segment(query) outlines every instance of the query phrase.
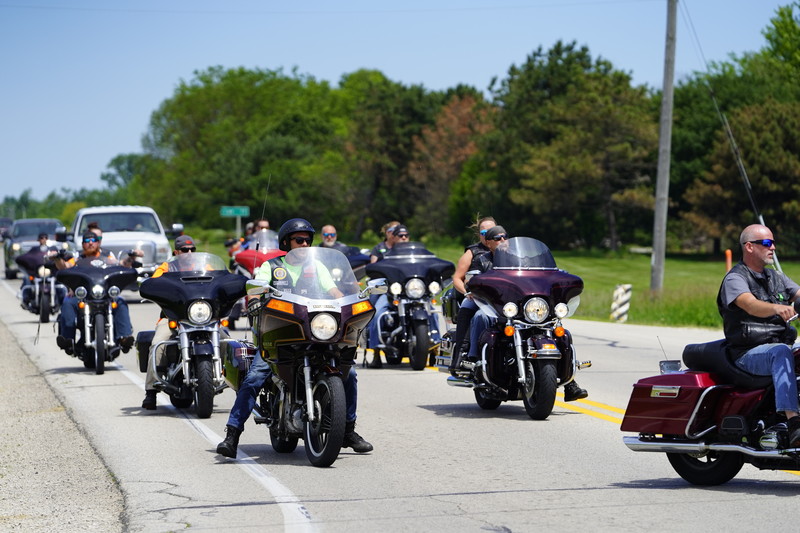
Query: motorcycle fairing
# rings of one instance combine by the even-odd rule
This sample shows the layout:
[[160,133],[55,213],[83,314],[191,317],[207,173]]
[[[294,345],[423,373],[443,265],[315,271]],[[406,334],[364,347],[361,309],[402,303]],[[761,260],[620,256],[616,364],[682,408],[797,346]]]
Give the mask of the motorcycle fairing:
[[236,302],[245,295],[245,289],[246,277],[221,270],[206,271],[201,277],[195,272],[166,272],[159,277],[146,279],[140,287],[139,292],[143,297],[153,301],[161,307],[167,317],[172,320],[181,320],[187,318],[187,307],[192,301],[204,300],[211,304],[214,316],[221,317],[227,316]]
[[385,255],[383,260],[366,265],[366,274],[373,279],[382,277],[387,279],[387,283],[404,283],[411,278],[421,278],[427,285],[434,281],[438,281],[452,276],[455,271],[455,265],[451,262],[439,258],[429,251],[420,242],[410,242],[408,243],[398,243]]
[[580,295],[583,289],[583,282],[580,277],[558,270],[501,270],[493,269],[472,277],[467,284],[469,291],[478,297],[491,302],[499,311],[506,302],[516,302],[521,308],[528,299],[534,296],[540,296],[546,298],[551,309],[559,302],[567,302],[574,297]]
[[82,286],[91,292],[92,285],[101,284],[107,288],[113,286],[123,288],[131,284],[136,282],[138,274],[136,270],[131,268],[116,265],[103,267],[79,266],[57,271],[56,276],[57,280],[74,291],[77,288]]

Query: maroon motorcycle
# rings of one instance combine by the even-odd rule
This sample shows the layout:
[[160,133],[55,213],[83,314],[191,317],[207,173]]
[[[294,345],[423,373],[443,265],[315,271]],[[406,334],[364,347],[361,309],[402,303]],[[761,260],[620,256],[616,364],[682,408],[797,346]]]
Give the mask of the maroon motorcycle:
[[[746,462],[762,470],[800,470],[800,448],[789,449],[785,417],[776,413],[772,377],[751,375],[736,367],[728,358],[725,340],[685,346],[682,359],[688,370],[666,369],[667,365],[662,363],[662,375],[641,379],[635,385],[621,427],[621,431],[636,432],[639,436],[625,436],[623,441],[632,451],[665,452],[674,470],[685,480],[696,485],[720,485],[732,479]],[[795,350],[796,369],[800,358],[800,350]]]
[[[562,319],[571,316],[578,307],[583,286],[581,278],[558,269],[549,248],[543,242],[527,237],[515,237],[500,245],[494,253],[493,269],[470,277],[466,285],[479,308],[490,324],[479,337],[479,357],[477,361],[465,361],[455,376],[448,377],[448,385],[473,388],[477,404],[483,409],[496,409],[503,401],[522,400],[527,413],[532,419],[543,420],[551,414],[555,401],[557,388],[573,381],[576,369],[591,366],[590,362],[578,363],[570,332],[562,324]],[[446,371],[453,353],[455,331],[454,327],[444,335],[437,361],[440,370]],[[454,298],[445,296],[444,314],[453,321],[458,316]]]

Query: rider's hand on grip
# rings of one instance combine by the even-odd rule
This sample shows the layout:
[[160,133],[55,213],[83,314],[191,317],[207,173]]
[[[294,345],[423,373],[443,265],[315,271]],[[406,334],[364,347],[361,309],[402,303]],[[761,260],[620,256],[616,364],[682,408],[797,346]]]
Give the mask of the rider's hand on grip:
[[253,316],[257,315],[259,310],[261,306],[261,299],[258,297],[250,297],[247,302],[247,311],[248,315]]

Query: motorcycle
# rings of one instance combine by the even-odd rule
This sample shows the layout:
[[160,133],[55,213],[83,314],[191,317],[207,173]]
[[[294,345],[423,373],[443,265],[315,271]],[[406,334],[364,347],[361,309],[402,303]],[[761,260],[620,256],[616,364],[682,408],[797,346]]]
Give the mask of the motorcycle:
[[444,280],[450,278],[455,270],[455,264],[438,258],[420,242],[397,242],[381,261],[366,265],[366,274],[371,278],[386,278],[390,286],[389,306],[374,319],[378,322],[379,344],[385,345],[385,353],[388,364],[399,364],[404,357],[408,357],[413,370],[421,370],[434,360],[429,354],[439,345],[439,310],[435,308],[436,298],[440,292]]
[[[469,277],[466,285],[478,307],[493,323],[479,336],[480,355],[477,361],[464,361],[456,376],[448,376],[448,385],[472,388],[477,403],[482,409],[494,410],[504,401],[522,400],[527,414],[534,420],[544,420],[552,413],[557,389],[573,381],[576,370],[592,366],[590,361],[578,362],[571,334],[562,324],[562,320],[573,315],[579,306],[583,283],[581,278],[559,269],[548,247],[540,241],[527,237],[514,237],[503,243],[495,250],[492,269]],[[448,366],[456,348],[454,344],[455,328],[451,328],[443,337],[437,364],[440,371],[449,372]],[[457,318],[457,305],[451,289],[444,299],[445,315],[453,321]]]
[[[346,416],[344,382],[354,361],[359,336],[375,313],[366,296],[386,292],[385,280],[372,280],[362,292],[345,256],[336,250],[318,247],[292,249],[284,258],[288,266],[296,265],[303,270],[294,288],[283,290],[277,289],[264,280],[247,281],[250,314],[253,318],[259,352],[243,343],[230,344],[225,363],[225,377],[231,387],[237,391],[254,357],[264,357],[271,367],[273,375],[261,392],[254,408],[254,422],[268,426],[272,448],[280,454],[294,451],[300,438],[304,439],[306,454],[312,465],[320,467],[330,466],[337,458],[344,439]],[[287,268],[280,267],[273,270],[276,280],[283,280],[290,275]]]
[[138,288],[141,296],[159,305],[174,334],[170,339],[152,344],[154,331],[139,331],[136,341],[139,369],[146,373],[148,364],[157,365],[157,358],[153,355],[160,346],[165,348],[166,366],[153,369],[160,380],[155,383],[155,388],[168,394],[173,405],[179,408],[187,408],[194,402],[198,418],[209,418],[213,411],[214,396],[222,392],[226,386],[222,371],[222,357],[220,347],[230,341],[225,334],[223,339],[220,334],[233,305],[245,294],[245,277],[228,272],[224,261],[216,255],[198,252],[176,255],[168,261],[168,271],[158,277],[148,279]]
[[38,315],[40,323],[49,323],[51,315],[58,314],[62,302],[67,290],[64,285],[56,282],[55,269],[52,259],[48,257],[49,247],[44,246],[33,248],[15,259],[22,272],[26,273],[29,283],[22,286],[19,295],[22,307],[34,314]]
[[117,307],[122,288],[136,282],[138,275],[137,269],[108,264],[101,260],[95,260],[89,265],[80,265],[56,272],[56,280],[72,290],[78,301],[78,330],[81,334],[81,338],[75,342],[74,355],[83,361],[85,368],[94,369],[96,374],[104,374],[105,362],[114,360],[120,353],[120,346],[116,344],[115,339],[113,316],[113,309]]
[[[734,478],[746,462],[762,470],[800,470],[800,448],[789,448],[785,418],[776,414],[772,376],[758,376],[742,371],[728,358],[725,339],[707,343],[687,345],[681,355],[687,370],[680,370],[680,361],[662,361],[661,375],[640,379],[634,386],[621,426],[622,431],[639,433],[635,436],[623,436],[623,443],[633,451],[665,453],[672,467],[680,477],[694,485],[721,485]],[[793,351],[796,370],[800,361],[800,348]]]

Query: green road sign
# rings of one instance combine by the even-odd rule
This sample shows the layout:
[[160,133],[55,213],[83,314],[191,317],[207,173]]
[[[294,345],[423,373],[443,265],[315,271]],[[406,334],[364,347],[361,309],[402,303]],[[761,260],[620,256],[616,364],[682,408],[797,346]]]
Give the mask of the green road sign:
[[225,217],[249,217],[250,213],[250,209],[249,206],[222,206],[220,209],[220,216]]

